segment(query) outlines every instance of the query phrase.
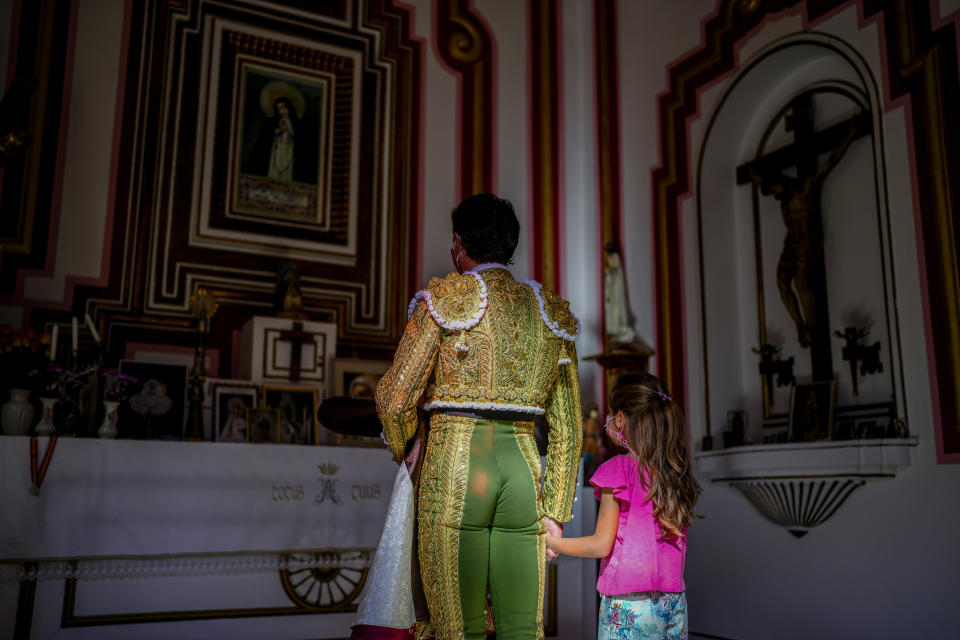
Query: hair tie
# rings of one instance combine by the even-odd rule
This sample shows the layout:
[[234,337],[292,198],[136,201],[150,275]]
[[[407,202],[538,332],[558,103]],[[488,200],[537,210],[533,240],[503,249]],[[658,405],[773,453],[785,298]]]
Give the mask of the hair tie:
[[656,393],[662,400],[667,401],[671,401],[673,397],[666,393],[662,392],[656,392]]

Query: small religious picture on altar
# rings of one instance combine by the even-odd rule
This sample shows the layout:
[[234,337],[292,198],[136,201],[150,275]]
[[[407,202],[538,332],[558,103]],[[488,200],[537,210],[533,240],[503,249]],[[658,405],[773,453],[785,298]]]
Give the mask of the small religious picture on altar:
[[256,408],[258,391],[255,385],[244,385],[218,384],[213,388],[214,404],[214,419],[215,431],[214,440],[220,442],[247,442],[246,413],[248,409]]
[[246,425],[247,441],[253,443],[276,443],[279,418],[279,412],[274,409],[260,408],[246,409]]
[[[360,399],[373,399],[380,379],[388,369],[391,361],[352,359],[337,359],[334,363],[334,395]],[[321,440],[325,439],[327,444],[339,446],[382,448],[383,444],[381,438],[345,435],[322,428],[320,436]]]
[[334,363],[334,395],[340,396],[345,395],[352,398],[358,398],[373,399],[376,387],[380,379],[390,367],[391,361],[352,359],[337,359]]
[[119,362],[120,372],[135,377],[138,381],[130,391],[128,398],[118,409],[118,437],[140,439],[183,440],[186,411],[187,367],[182,365],[125,360]]
[[810,442],[820,440],[828,440],[832,438],[836,393],[835,381],[816,382],[796,384],[792,389],[789,416],[789,435],[788,439],[792,442]]
[[312,445],[317,443],[316,426],[316,417],[318,405],[318,392],[316,388],[310,387],[271,385],[263,385],[261,406],[278,411],[277,441],[283,444],[297,444]]

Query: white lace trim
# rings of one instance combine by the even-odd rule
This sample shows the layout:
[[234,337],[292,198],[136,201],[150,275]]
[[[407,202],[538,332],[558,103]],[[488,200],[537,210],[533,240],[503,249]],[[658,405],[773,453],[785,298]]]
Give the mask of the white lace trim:
[[480,322],[488,306],[488,292],[485,282],[478,273],[467,273],[479,283],[481,300],[477,310],[469,319],[461,321],[444,319],[434,308],[431,292],[427,289],[418,291],[408,305],[408,320],[411,318],[419,300],[424,300],[432,317],[442,327],[451,331],[471,329]]
[[503,269],[509,271],[506,264],[501,264],[498,262],[484,262],[483,264],[479,264],[469,271],[466,272],[462,275],[466,275],[468,274],[473,275],[482,271],[486,271],[488,269]]
[[570,358],[564,357],[558,359],[558,365],[564,365],[571,364],[572,360]]
[[571,311],[571,315],[576,322],[577,328],[575,334],[572,335],[560,327],[559,323],[549,318],[545,310],[545,302],[541,294],[542,285],[533,279],[525,280],[521,283],[528,286],[532,289],[539,306],[540,314],[544,322],[554,335],[564,340],[571,342],[576,341],[579,337],[581,333],[581,322]]
[[432,401],[424,404],[424,410],[429,411],[439,409],[471,409],[492,410],[513,411],[521,413],[528,413],[534,415],[545,415],[545,409],[538,407],[525,405],[491,402],[465,401]]

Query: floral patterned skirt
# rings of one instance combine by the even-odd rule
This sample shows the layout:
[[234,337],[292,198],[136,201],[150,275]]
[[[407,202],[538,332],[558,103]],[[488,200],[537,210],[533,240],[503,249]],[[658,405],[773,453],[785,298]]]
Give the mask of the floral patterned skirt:
[[598,640],[688,640],[687,620],[687,604],[685,593],[659,592],[643,592],[610,596],[602,595],[599,616]]

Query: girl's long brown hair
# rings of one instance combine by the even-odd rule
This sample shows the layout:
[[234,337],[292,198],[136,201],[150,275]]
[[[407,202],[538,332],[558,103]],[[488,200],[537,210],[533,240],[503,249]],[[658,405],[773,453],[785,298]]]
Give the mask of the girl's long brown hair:
[[623,376],[616,382],[610,396],[610,406],[614,415],[622,410],[629,423],[623,434],[639,458],[641,470],[647,470],[649,486],[643,485],[653,503],[653,514],[658,521],[664,538],[683,537],[685,528],[697,517],[693,510],[702,489],[693,474],[688,452],[686,426],[681,409],[669,396],[663,381],[654,375],[643,373]]

